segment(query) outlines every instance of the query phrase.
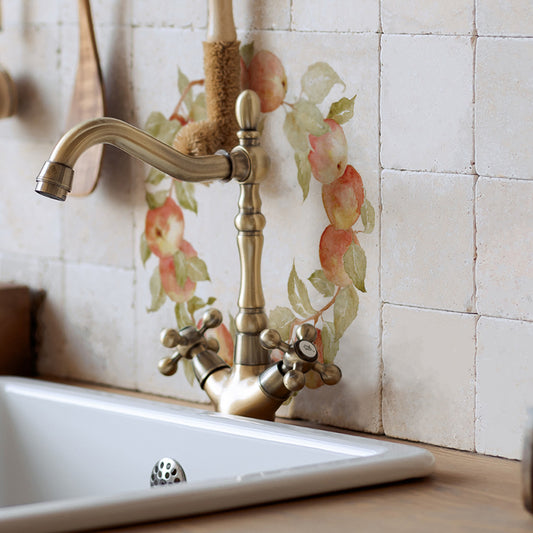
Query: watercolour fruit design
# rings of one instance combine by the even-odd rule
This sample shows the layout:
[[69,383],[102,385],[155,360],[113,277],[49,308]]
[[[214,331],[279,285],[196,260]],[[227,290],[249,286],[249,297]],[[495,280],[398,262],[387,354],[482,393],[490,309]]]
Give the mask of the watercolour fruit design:
[[343,259],[345,254],[352,243],[359,244],[356,236],[354,232],[350,230],[337,229],[332,225],[328,225],[322,234],[319,245],[319,254],[320,262],[326,278],[337,286],[341,287],[345,287],[351,284],[352,280],[346,272]]
[[265,113],[273,111],[279,107],[283,102],[287,91],[287,79],[283,65],[277,56],[267,50],[263,50],[254,55],[247,69],[248,77],[248,88],[255,91],[259,96],[261,103],[261,112]]
[[183,239],[184,229],[184,219],[182,210],[169,195],[162,206],[151,209],[147,212],[145,223],[145,233],[146,241],[151,252],[161,258],[166,258],[171,257],[179,249]]
[[330,131],[319,136],[309,134],[309,141],[311,148],[308,157],[313,177],[323,184],[329,184],[343,175],[347,164],[347,154],[348,150],[346,138],[342,128],[334,119],[327,119],[323,121]]
[[363,184],[361,177],[352,165],[347,165],[343,175],[331,183],[322,187],[322,199],[325,210],[329,220],[336,229],[349,229],[356,223],[361,213],[361,209],[365,198],[365,194]]
[[[301,90],[296,101],[286,102],[288,85],[281,62],[270,52],[262,50],[254,54],[253,43],[243,47],[243,64],[249,65],[245,73],[248,77],[249,87],[257,91],[261,100],[261,110],[267,113],[281,107],[285,113],[283,129],[289,143],[293,149],[298,181],[305,201],[317,182],[321,188],[322,202],[330,224],[324,230],[317,244],[320,267],[304,280],[300,278],[294,262],[287,284],[289,306],[278,306],[269,313],[269,326],[278,330],[285,341],[293,343],[296,326],[311,321],[319,332],[315,343],[319,352],[319,362],[332,363],[338,353],[340,340],[358,313],[359,293],[365,293],[366,256],[360,242],[360,234],[372,233],[374,225],[374,210],[366,197],[362,178],[349,160],[348,144],[343,125],[352,119],[355,99],[343,97],[329,105],[327,113],[323,114],[325,100],[335,85],[345,85],[329,63],[319,62],[310,65],[301,79]],[[317,372],[311,371],[306,374],[306,385],[311,388],[319,388],[323,383]],[[267,80],[277,80],[272,85],[277,91],[262,91],[263,86],[267,86]],[[320,305],[313,305],[310,290],[311,286],[316,292]],[[312,186],[311,176],[317,181]]]
[[[159,269],[162,287],[164,291],[173,302],[184,303],[188,301],[194,293],[196,288],[196,283],[188,276],[184,276],[184,280],[180,280],[177,274],[177,268],[175,256],[161,258],[159,262]],[[182,253],[179,255],[186,258],[197,257],[198,254],[191,244],[183,240],[178,251]]]
[[[311,64],[301,78],[301,88],[295,101],[287,102],[288,82],[284,67],[278,56],[267,50],[255,51],[253,42],[241,47],[241,86],[258,92],[261,103],[261,111],[268,114],[281,108],[285,114],[283,131],[294,152],[297,180],[305,201],[313,188],[320,187],[323,206],[330,223],[317,241],[318,257],[321,266],[305,279],[300,278],[294,261],[287,284],[289,306],[274,307],[269,314],[269,326],[278,330],[285,341],[294,342],[296,326],[312,321],[318,332],[315,344],[319,353],[318,362],[332,363],[338,353],[340,340],[358,313],[359,293],[365,293],[366,257],[360,242],[361,235],[372,233],[374,226],[374,209],[366,197],[362,178],[353,165],[349,163],[349,149],[343,125],[353,118],[355,97],[345,97],[326,105],[326,99],[335,85],[346,86],[330,64],[321,61]],[[157,260],[150,282],[152,302],[148,311],[156,312],[169,300],[173,302],[178,329],[199,323],[194,314],[215,303],[213,296],[204,300],[196,295],[198,283],[209,280],[208,268],[190,243],[185,240],[186,222],[184,211],[198,213],[194,185],[173,180],[159,171],[151,170],[146,177],[146,201],[149,207],[141,240],[141,257],[145,265],[154,255]],[[191,81],[178,69],[179,102],[168,119],[156,111],[149,116],[145,129],[163,142],[171,145],[182,126],[206,117],[205,93],[196,91],[203,85],[203,80]],[[234,341],[234,321],[230,314],[230,330],[224,325],[209,331],[208,335],[216,338],[220,347],[219,354],[228,364],[232,364]],[[318,373],[312,370],[305,375],[308,388],[319,388],[323,383]],[[194,381],[192,366],[187,359],[182,366],[191,385]]]

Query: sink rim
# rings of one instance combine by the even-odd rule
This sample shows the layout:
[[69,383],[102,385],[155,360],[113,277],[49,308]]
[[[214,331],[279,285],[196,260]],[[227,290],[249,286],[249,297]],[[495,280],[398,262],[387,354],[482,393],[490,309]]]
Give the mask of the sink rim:
[[[70,401],[85,406],[90,405],[141,417],[162,418],[166,421],[199,425],[203,428],[265,439],[270,435],[275,440],[314,448],[326,446],[332,450],[347,454],[348,458],[315,464],[248,474],[234,477],[169,486],[162,488],[150,488],[119,493],[109,496],[87,496],[4,507],[0,507],[0,532],[22,527],[36,531],[73,531],[73,522],[79,522],[82,529],[169,519],[337,491],[425,476],[433,472],[434,456],[426,450],[415,446],[305,427],[220,414],[205,410],[109,392],[26,378],[0,377],[0,389],[7,392],[10,388]],[[356,455],[355,449],[372,449],[373,453],[365,456]],[[135,505],[135,517],[130,511]]]

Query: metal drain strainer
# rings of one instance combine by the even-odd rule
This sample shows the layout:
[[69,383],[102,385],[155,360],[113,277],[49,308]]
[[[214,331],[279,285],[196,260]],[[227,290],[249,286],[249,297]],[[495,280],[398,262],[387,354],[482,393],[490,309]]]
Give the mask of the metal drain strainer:
[[151,473],[150,482],[151,487],[163,485],[169,485],[186,481],[186,476],[184,471],[180,464],[175,460],[171,458],[166,457],[159,460],[154,466]]

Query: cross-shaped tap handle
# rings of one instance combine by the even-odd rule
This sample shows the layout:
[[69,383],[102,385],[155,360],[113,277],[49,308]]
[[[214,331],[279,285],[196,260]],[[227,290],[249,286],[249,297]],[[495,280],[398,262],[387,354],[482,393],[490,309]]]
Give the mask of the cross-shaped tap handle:
[[267,329],[261,332],[260,341],[263,346],[268,349],[278,349],[284,352],[281,370],[284,374],[283,381],[286,388],[293,392],[301,390],[305,384],[305,373],[310,370],[314,370],[318,373],[325,384],[330,385],[334,385],[340,380],[342,375],[339,367],[333,364],[323,364],[318,362],[318,352],[315,345],[313,344],[316,339],[317,333],[316,329],[310,324],[302,324],[296,330],[297,341],[291,345],[283,341],[279,333],[275,330],[271,329]]
[[199,350],[193,350],[193,348],[209,349],[215,352],[219,351],[219,345],[217,340],[213,338],[205,338],[204,335],[207,330],[218,327],[222,322],[222,313],[218,310],[213,308],[206,311],[202,317],[202,325],[198,330],[193,326],[189,326],[184,328],[179,331],[175,329],[169,328],[163,329],[160,335],[160,340],[162,345],[168,348],[178,348],[170,357],[165,357],[159,360],[158,369],[163,375],[170,376],[176,373],[179,361],[182,358],[192,359]]

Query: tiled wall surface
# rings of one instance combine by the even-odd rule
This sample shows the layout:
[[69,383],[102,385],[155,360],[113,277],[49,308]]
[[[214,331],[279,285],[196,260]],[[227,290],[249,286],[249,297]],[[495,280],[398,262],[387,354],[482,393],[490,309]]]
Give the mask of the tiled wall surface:
[[[233,0],[240,41],[274,52],[286,67],[290,98],[299,95],[299,80],[308,65],[326,60],[344,80],[350,97],[357,93],[354,119],[345,127],[351,159],[363,178],[367,195],[378,212],[375,231],[360,238],[368,259],[367,294],[360,298],[359,316],[343,338],[337,360],[345,376],[339,386],[301,393],[285,413],[346,427],[509,457],[519,457],[526,406],[533,405],[533,50],[533,11],[530,0],[360,0]],[[73,83],[77,54],[77,4],[69,0],[4,0],[0,62],[14,77],[21,100],[18,116],[0,121],[0,188],[3,200],[0,210],[0,279],[19,281],[49,293],[41,316],[42,338],[39,366],[46,373],[206,401],[200,388],[189,386],[182,374],[170,379],[157,375],[156,362],[165,351],[157,345],[159,328],[174,324],[172,306],[150,315],[149,271],[142,264],[138,249],[146,211],[143,180],[147,168],[108,148],[98,189],[89,197],[58,204],[34,194],[34,177],[62,131]],[[153,109],[169,114],[177,101],[177,66],[192,79],[202,77],[202,44],[207,24],[206,2],[174,0],[93,0],[92,5],[110,115],[142,125]],[[319,189],[312,183],[309,198],[303,206],[292,157],[282,134],[283,112],[279,109],[266,124],[264,144],[275,157],[271,181],[264,186],[265,238],[264,283],[269,308],[286,304],[286,281],[295,256],[302,268],[318,267],[316,242],[325,224]],[[187,228],[211,271],[212,287],[224,312],[235,307],[238,263],[234,241],[235,189],[216,185],[199,193],[200,215],[186,219]],[[217,227],[216,238],[205,236]]]

